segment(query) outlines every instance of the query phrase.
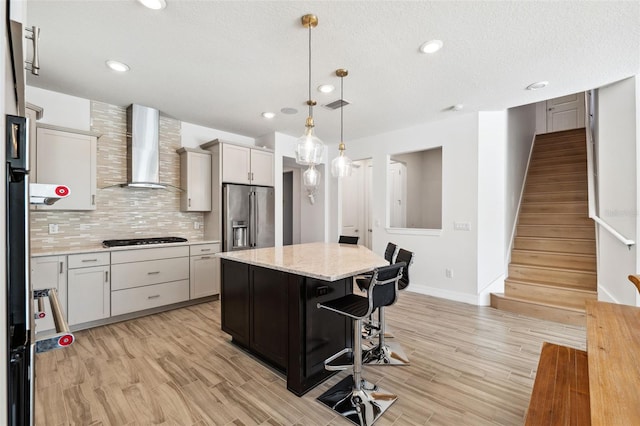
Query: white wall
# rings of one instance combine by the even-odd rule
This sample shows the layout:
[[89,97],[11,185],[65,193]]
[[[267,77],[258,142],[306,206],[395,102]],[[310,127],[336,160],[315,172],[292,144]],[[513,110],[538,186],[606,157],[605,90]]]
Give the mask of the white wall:
[[[294,227],[294,236],[299,231],[300,243],[327,241],[328,215],[329,204],[326,200],[327,185],[331,184],[330,170],[322,164],[316,167],[321,173],[321,182],[315,197],[315,204],[311,205],[306,191],[302,185],[302,173],[296,173],[299,177],[296,183],[294,180],[294,188],[299,187],[298,200],[294,201],[294,206],[299,202],[300,214],[299,230]],[[259,139],[267,141],[272,140],[274,145],[274,162],[275,184],[274,188],[275,200],[275,246],[282,246],[283,219],[282,198],[282,174],[285,169],[283,165],[284,159],[295,159],[296,137],[275,132],[273,136],[264,136]],[[325,147],[324,158],[329,150]],[[287,170],[292,169],[287,166]]]
[[186,147],[197,148],[202,144],[216,139],[231,142],[249,145],[251,146],[255,145],[255,139],[250,137],[227,132],[190,123],[182,122],[181,127],[181,146]]
[[477,291],[480,296],[478,302],[482,305],[490,305],[490,292],[502,290],[504,287],[505,269],[505,204],[507,128],[507,112],[502,110],[497,112],[479,112],[478,117],[478,174],[477,181],[478,199],[477,236]]
[[87,131],[91,130],[90,107],[90,100],[68,95],[31,86],[26,86],[26,96],[27,102],[31,103],[43,108],[43,117],[37,122],[75,129]]
[[[352,159],[372,158],[373,170],[373,197],[372,201],[373,223],[373,251],[382,255],[387,242],[391,241],[408,250],[415,252],[416,258],[411,270],[412,278],[410,290],[471,303],[477,303],[477,222],[478,216],[477,203],[478,187],[476,181],[478,173],[478,118],[476,114],[453,114],[447,119],[347,142],[348,154]],[[387,206],[386,190],[387,186],[386,170],[388,158],[392,154],[433,148],[442,146],[442,184],[443,190],[442,231],[423,231],[415,230],[403,233],[385,229]],[[453,231],[453,221],[471,222],[471,231]],[[330,194],[331,202],[337,204],[337,190],[333,192],[334,183]],[[453,269],[453,278],[445,278],[445,268]],[[336,216],[338,209],[331,209],[331,215]],[[338,223],[337,218],[333,217],[329,223]],[[336,235],[337,229],[332,229],[330,235]]]
[[507,113],[507,141],[505,163],[506,170],[505,207],[505,237],[506,257],[509,258],[514,235],[520,201],[531,151],[536,130],[537,104],[532,104],[509,109]]
[[[638,184],[637,180],[638,132],[636,125],[638,118],[638,107],[637,76],[598,89],[596,105],[597,134],[595,136],[598,149],[598,188],[599,216],[627,238],[638,240]],[[598,299],[633,305],[636,303],[636,288],[627,281],[627,275],[638,272],[637,265],[637,245],[630,250],[601,227],[598,231],[599,251],[598,278]]]

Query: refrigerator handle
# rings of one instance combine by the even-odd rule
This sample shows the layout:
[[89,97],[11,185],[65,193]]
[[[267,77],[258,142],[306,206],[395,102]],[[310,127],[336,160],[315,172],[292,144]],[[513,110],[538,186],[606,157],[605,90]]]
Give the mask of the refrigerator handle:
[[249,234],[250,242],[250,247],[256,247],[256,236],[257,220],[256,193],[254,190],[250,190],[250,207],[251,223],[250,227],[251,231]]

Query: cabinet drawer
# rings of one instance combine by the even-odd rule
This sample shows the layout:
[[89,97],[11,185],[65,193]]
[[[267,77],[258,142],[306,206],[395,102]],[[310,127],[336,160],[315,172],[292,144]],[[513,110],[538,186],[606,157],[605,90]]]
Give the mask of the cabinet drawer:
[[211,243],[209,244],[199,244],[190,246],[190,254],[191,256],[211,254],[215,253],[220,252],[220,243]]
[[110,253],[106,252],[99,253],[90,253],[70,255],[68,257],[68,269],[79,268],[97,266],[102,266],[109,265],[110,261]]
[[111,263],[114,264],[134,262],[181,257],[185,256],[189,256],[189,248],[186,244],[180,246],[156,248],[148,249],[150,248],[116,251],[112,251],[111,256]]
[[112,278],[112,290],[118,290],[167,282],[189,279],[189,257],[183,257],[181,258],[176,258],[130,263],[116,264],[111,266]]
[[119,315],[139,311],[156,307],[188,300],[189,298],[189,281],[185,280],[123,290],[112,291],[111,296],[111,307],[112,315]]

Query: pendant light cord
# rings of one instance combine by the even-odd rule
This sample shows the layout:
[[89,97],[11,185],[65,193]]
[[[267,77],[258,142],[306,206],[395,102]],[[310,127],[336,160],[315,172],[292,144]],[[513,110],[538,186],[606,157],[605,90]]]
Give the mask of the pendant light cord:
[[341,104],[340,108],[341,118],[340,139],[340,143],[342,144],[344,140],[343,135],[343,111],[344,105],[343,86],[343,82],[344,76],[341,76],[341,96],[340,100]]
[[309,47],[308,52],[309,50],[308,65],[308,90],[309,116],[313,118],[313,112],[311,94],[311,31],[312,27],[313,26],[309,25]]

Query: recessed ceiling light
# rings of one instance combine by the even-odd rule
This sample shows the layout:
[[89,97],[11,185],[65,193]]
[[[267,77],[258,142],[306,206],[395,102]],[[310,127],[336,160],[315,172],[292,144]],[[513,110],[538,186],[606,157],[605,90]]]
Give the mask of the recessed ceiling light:
[[439,50],[443,47],[443,42],[440,40],[432,40],[422,44],[419,49],[420,52],[424,53],[428,53],[428,54],[437,52]]
[[533,83],[526,87],[526,90],[535,90],[540,89],[545,87],[550,83],[547,81],[539,81],[541,82],[537,82]]
[[328,84],[324,84],[317,87],[318,91],[324,93],[330,93],[334,91],[335,89],[336,88],[332,85]]
[[114,71],[122,73],[126,72],[130,70],[130,67],[126,64],[118,61],[112,60],[108,60],[105,62],[106,66]]
[[150,9],[157,10],[163,9],[166,8],[166,1],[164,0],[138,0],[141,4]]
[[464,107],[464,105],[462,104],[456,104],[451,107],[452,112],[453,111],[461,111]]
[[267,119],[271,119],[275,117],[275,113],[271,112],[264,112],[261,114],[263,118]]
[[299,111],[295,108],[289,107],[285,107],[281,109],[281,113],[291,115],[299,113],[297,112]]

